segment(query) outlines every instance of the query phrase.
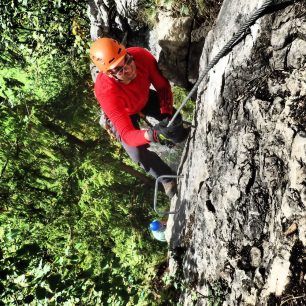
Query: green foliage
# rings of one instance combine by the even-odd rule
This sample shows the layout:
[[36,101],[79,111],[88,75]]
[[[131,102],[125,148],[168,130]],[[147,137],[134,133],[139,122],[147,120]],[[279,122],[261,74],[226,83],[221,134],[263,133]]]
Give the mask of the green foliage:
[[[135,187],[136,180],[116,167],[116,157],[111,153],[112,147],[101,135],[100,130],[96,129],[94,99],[84,84],[83,79],[72,68],[66,69],[67,62],[62,60],[62,69],[71,74],[58,80],[33,82],[31,74],[15,80],[23,81],[11,96],[6,95],[8,88],[3,85],[2,89],[6,98],[1,105],[1,130],[5,131],[0,135],[1,211],[0,219],[1,229],[1,283],[4,288],[0,294],[0,300],[7,304],[30,302],[42,305],[70,305],[74,303],[89,305],[125,305],[130,301],[145,301],[150,294],[149,283],[154,274],[154,267],[164,253],[145,233],[149,218],[149,206],[147,198],[151,199],[151,193],[146,196],[141,194],[143,186]],[[56,63],[50,62],[50,75],[53,75],[52,69],[58,69]],[[143,203],[144,208],[136,213],[134,206]],[[28,97],[29,87],[33,95]],[[14,80],[13,72],[9,77]]]
[[86,2],[62,0],[36,0],[32,1],[22,0],[16,0],[14,1],[7,1],[6,5],[1,4],[0,27],[1,32],[0,43],[0,58],[5,65],[13,65],[17,62],[24,64],[35,60],[42,55],[51,54],[49,55],[64,54],[69,51],[74,47],[79,47],[72,50],[80,54],[84,52],[89,32],[85,26],[89,22],[85,19],[86,13]]
[[[158,243],[149,234],[148,225],[152,215],[151,205],[153,190],[137,177],[122,169],[130,166],[140,170],[130,162],[118,146],[110,142],[106,134],[98,127],[99,109],[94,97],[87,56],[88,34],[85,4],[78,1],[48,0],[40,1],[13,0],[3,7],[0,25],[2,33],[0,40],[0,241],[0,305],[158,305],[155,283],[157,277],[156,270],[160,262],[165,260],[166,246]],[[185,93],[175,88],[175,98],[178,102]]]
[[[189,92],[185,90],[185,89],[178,86],[173,86],[173,94],[174,104],[176,108],[179,108],[189,93]],[[189,121],[191,122],[193,117],[193,113],[195,105],[195,102],[190,99],[189,99],[181,111],[183,116],[184,120]]]
[[196,290],[189,285],[191,284],[187,282],[184,278],[181,269],[178,270],[180,271],[176,271],[176,274],[172,274],[166,273],[164,274],[162,279],[163,281],[163,288],[161,288],[161,296],[162,300],[166,300],[168,301],[168,305],[177,305],[182,306],[178,302],[180,295],[185,294],[189,296],[190,298],[190,306],[197,305],[198,298],[198,294]]
[[208,305],[211,306],[218,306],[222,305],[224,300],[224,296],[225,288],[223,288],[222,283],[221,281],[214,281],[210,286],[209,294],[208,299]]
[[[5,255],[0,259],[1,267],[5,267],[1,272],[1,277],[2,283],[6,290],[0,294],[1,300],[6,305],[29,303],[32,301],[41,305],[70,305],[78,302],[88,305],[94,305],[101,304],[116,294],[115,287],[123,283],[122,277],[112,268],[118,264],[112,260],[108,260],[107,254],[104,254],[99,273],[95,273],[93,268],[86,266],[83,262],[79,252],[66,248],[62,254],[62,256],[54,257],[49,252],[36,242],[28,242],[35,230],[29,227],[21,232],[20,227],[12,229],[10,225],[10,227],[4,229],[5,237],[1,238],[2,252]],[[123,300],[121,296],[117,300]],[[25,240],[21,242],[21,237]],[[16,247],[6,247],[10,245]]]
[[100,129],[98,124],[99,110],[92,91],[92,84],[88,70],[87,42],[84,16],[86,7],[76,1],[10,1],[4,9],[1,21],[0,89],[0,297],[0,305],[154,305],[153,288],[150,283],[155,276],[155,267],[165,255],[166,249],[151,239],[147,229],[151,216],[150,202],[153,191],[136,178],[120,168],[125,165],[122,153]]
[[158,19],[158,13],[161,11],[166,11],[174,17],[193,17],[196,23],[200,24],[204,22],[207,24],[212,24],[217,16],[219,9],[223,1],[207,0],[198,0],[194,1],[188,0],[152,0],[148,1],[142,1],[143,9],[139,13],[138,19],[145,24],[153,28]]
[[[125,191],[135,185],[135,179],[122,172],[115,164],[116,159],[111,152],[112,148],[101,135],[96,122],[95,100],[82,75],[77,72],[71,62],[62,59],[61,66],[51,60],[46,67],[41,66],[36,76],[28,73],[33,67],[23,71],[12,70],[8,75],[6,70],[1,76],[9,76],[10,83],[17,87],[7,87],[3,81],[1,89],[5,98],[1,104],[1,129],[5,132],[0,136],[1,146],[0,152],[1,192],[1,241],[3,257],[0,265],[6,274],[2,281],[5,289],[0,297],[7,305],[19,301],[38,301],[42,305],[69,303],[126,305],[130,298],[137,300],[139,295],[145,298],[144,292],[150,292],[142,282],[149,282],[149,278],[142,279],[150,269],[150,275],[163,252],[150,243],[150,237],[141,235],[141,230],[134,228],[135,216],[131,215],[131,194]],[[148,222],[148,208],[143,208],[141,219]],[[127,292],[127,280],[133,280],[132,293]],[[134,256],[135,252],[142,252],[147,255]],[[44,79],[47,74],[48,70],[51,79]],[[60,78],[56,79],[56,69]]]
[[203,0],[192,1],[188,0],[151,0],[143,3],[144,9],[140,11],[139,19],[150,26],[152,26],[156,23],[158,12],[162,10],[166,10],[171,13],[174,17],[185,17],[197,15],[200,16],[204,16],[206,13],[206,6]]

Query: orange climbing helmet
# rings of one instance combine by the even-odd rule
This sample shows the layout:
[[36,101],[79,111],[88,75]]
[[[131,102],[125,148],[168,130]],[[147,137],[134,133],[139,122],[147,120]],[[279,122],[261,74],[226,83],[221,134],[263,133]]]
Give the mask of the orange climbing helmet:
[[117,66],[118,63],[123,59],[127,52],[124,46],[117,41],[113,39],[109,38],[99,38],[91,45],[90,52],[90,57],[93,62],[99,70],[105,73],[110,69],[112,69]]

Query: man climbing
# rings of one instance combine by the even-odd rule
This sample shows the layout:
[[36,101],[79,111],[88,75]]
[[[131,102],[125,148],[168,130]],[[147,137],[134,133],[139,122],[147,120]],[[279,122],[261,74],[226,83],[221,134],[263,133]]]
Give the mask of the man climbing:
[[[180,114],[171,126],[166,127],[174,112],[172,92],[169,82],[161,73],[154,57],[148,50],[138,47],[125,48],[122,44],[111,38],[99,38],[91,45],[90,54],[91,59],[100,72],[97,77],[95,85],[95,95],[106,117],[106,125],[122,144],[124,148],[132,160],[139,165],[148,173],[156,178],[162,175],[173,175],[171,168],[161,160],[159,156],[148,149],[151,142],[169,146],[183,141],[187,138],[189,130],[183,127],[182,118]],[[141,130],[139,124],[140,114],[151,116],[160,122],[146,130]],[[162,184],[169,199],[176,193],[176,181],[172,179],[163,179]],[[151,83],[156,90],[150,89]]]

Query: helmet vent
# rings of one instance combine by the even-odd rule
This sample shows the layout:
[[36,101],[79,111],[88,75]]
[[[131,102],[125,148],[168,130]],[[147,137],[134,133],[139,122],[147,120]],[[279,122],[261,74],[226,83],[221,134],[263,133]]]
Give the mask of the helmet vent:
[[94,41],[90,48],[90,55],[92,62],[96,65],[98,69],[104,73],[108,71],[111,67],[115,66],[116,62],[123,61],[126,53],[125,47],[117,41],[110,38],[104,37],[98,39]]

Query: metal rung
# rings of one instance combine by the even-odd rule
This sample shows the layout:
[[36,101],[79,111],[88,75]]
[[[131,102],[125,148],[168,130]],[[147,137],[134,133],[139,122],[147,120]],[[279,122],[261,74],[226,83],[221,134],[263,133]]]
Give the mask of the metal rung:
[[176,211],[162,212],[157,210],[157,201],[158,185],[160,180],[164,178],[182,178],[185,176],[181,175],[160,175],[156,180],[155,184],[154,199],[154,209],[157,214],[164,215],[175,214],[179,211],[177,209]]

